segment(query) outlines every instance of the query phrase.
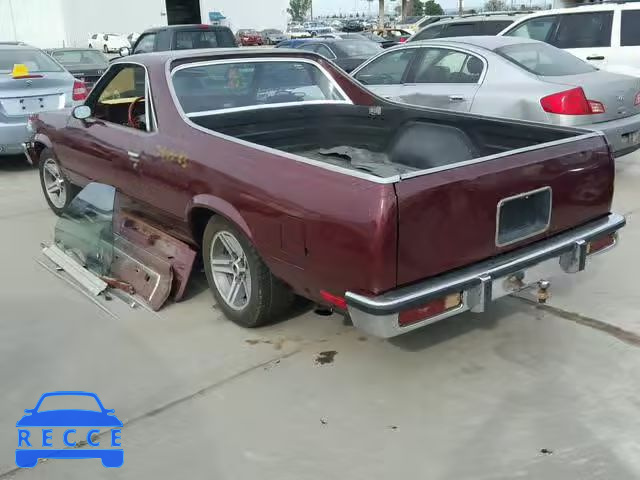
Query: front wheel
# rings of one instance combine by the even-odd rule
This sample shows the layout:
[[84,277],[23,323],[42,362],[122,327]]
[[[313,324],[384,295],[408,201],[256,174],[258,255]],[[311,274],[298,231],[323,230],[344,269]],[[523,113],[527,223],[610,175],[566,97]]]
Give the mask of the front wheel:
[[60,165],[52,150],[47,148],[42,151],[39,161],[39,173],[42,191],[49,206],[56,215],[60,216],[71,202],[77,192],[78,188],[66,178]]
[[273,276],[258,254],[248,238],[235,227],[219,216],[215,216],[210,219],[203,236],[203,252],[205,271],[209,286],[220,308],[227,317],[239,325],[250,328],[257,327],[280,319],[288,311],[293,299],[293,292],[282,282]]

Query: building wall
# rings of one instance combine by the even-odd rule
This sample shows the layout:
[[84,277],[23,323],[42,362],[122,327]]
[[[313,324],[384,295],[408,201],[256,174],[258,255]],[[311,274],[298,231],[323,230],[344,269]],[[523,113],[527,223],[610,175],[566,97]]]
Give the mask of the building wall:
[[[62,0],[65,30],[65,41],[67,46],[88,46],[88,36],[93,33],[120,33],[126,35],[133,32],[140,33],[148,28],[167,24],[166,8],[164,0]],[[45,3],[50,0],[41,0]]]
[[257,30],[261,30],[269,28],[286,29],[287,21],[287,9],[289,4],[289,0],[200,0],[202,19],[203,23],[209,23],[208,17],[209,11],[220,11],[227,19],[229,27],[235,32],[239,29],[253,28]]
[[62,0],[0,0],[0,39],[23,41],[42,48],[63,46],[64,32],[64,21],[62,11]]

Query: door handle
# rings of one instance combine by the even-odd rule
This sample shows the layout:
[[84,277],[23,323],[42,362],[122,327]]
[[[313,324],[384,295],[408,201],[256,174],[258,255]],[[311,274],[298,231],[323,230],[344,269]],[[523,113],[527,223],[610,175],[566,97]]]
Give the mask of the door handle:
[[603,60],[606,58],[602,55],[591,55],[585,58],[588,60]]
[[136,152],[128,151],[127,153],[130,160],[134,169],[136,169],[137,168],[140,161],[140,154]]
[[449,97],[449,101],[454,102],[460,102],[465,101],[465,97],[461,95],[450,95]]

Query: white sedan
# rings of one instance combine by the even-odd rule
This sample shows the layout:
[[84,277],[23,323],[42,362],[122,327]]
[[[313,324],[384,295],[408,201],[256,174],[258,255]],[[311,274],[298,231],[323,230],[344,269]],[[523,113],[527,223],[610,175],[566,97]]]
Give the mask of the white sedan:
[[88,42],[88,47],[101,50],[105,53],[114,52],[119,52],[120,48],[125,47],[129,47],[131,46],[128,40],[125,36],[118,34],[104,33],[95,33],[90,35]]

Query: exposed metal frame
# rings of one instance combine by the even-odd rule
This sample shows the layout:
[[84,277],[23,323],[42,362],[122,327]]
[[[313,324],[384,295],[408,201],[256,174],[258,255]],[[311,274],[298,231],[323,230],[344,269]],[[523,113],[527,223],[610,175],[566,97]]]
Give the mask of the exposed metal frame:
[[[545,232],[549,228],[551,220],[551,215],[553,208],[553,194],[551,186],[547,186],[501,199],[497,204],[496,215],[495,245],[499,247],[504,247],[527,239]],[[499,222],[501,210],[504,204],[512,200],[525,197],[539,193],[545,191],[549,191],[549,207],[545,224],[542,228],[528,234],[528,235],[506,242],[500,243],[499,240],[499,230],[500,226]]]

